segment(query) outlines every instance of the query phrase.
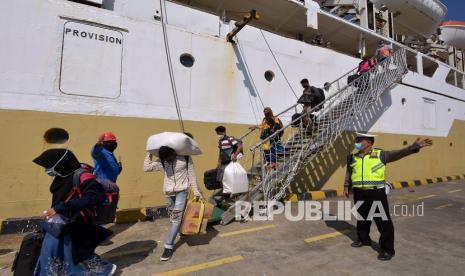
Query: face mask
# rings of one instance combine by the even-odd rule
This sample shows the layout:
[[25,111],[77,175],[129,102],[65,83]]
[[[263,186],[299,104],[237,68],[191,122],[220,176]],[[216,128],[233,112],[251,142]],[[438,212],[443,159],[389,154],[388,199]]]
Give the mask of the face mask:
[[355,149],[359,150],[359,151],[363,149],[363,144],[361,143],[355,143],[354,148],[355,146]]
[[218,140],[219,138],[220,140],[224,138],[224,135],[216,135],[218,136]]
[[74,171],[66,175],[63,175],[56,171],[55,172],[55,167],[61,162],[66,155],[68,151],[69,150],[66,150],[62,157],[50,168],[46,168],[45,171],[46,174],[53,177],[58,176],[62,177],[66,177],[74,173]]
[[113,142],[111,143],[106,143],[104,144],[104,148],[111,152],[112,152],[116,149],[118,145],[117,142]]

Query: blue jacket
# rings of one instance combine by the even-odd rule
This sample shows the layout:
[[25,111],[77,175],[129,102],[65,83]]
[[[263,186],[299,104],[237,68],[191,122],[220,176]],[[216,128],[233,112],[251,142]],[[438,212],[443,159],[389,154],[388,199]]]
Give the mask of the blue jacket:
[[113,153],[109,151],[100,145],[95,145],[91,151],[91,155],[93,159],[94,163],[94,173],[98,178],[107,179],[116,183],[117,178],[120,173],[121,169]]

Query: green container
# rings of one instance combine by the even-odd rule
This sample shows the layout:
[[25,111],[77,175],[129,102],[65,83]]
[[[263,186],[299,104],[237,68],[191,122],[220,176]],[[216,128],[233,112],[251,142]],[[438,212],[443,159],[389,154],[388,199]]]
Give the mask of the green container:
[[224,212],[225,211],[215,206],[213,210],[212,216],[211,217],[208,221],[209,225],[211,223],[215,223],[221,221],[221,217]]

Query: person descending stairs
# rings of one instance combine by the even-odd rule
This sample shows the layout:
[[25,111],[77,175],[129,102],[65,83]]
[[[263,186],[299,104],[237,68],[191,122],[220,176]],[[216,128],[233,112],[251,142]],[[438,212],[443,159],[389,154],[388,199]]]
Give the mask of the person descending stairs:
[[[358,68],[353,69],[335,81],[331,85],[339,90],[322,102],[296,117],[281,129],[272,135],[256,143],[250,149],[252,153],[252,168],[250,172],[255,178],[248,194],[237,198],[237,204],[233,204],[222,216],[222,224],[226,224],[234,220],[247,219],[251,207],[240,209],[243,210],[236,215],[236,209],[241,201],[248,201],[263,200],[270,202],[280,200],[286,195],[289,186],[299,172],[320,153],[330,147],[334,142],[355,120],[358,114],[362,112],[372,105],[385,92],[401,81],[407,72],[406,50],[402,48],[396,51],[389,57],[362,74],[370,75],[366,78],[362,78],[362,83],[355,84],[346,78],[356,73]],[[266,170],[264,162],[258,163],[261,159],[254,156],[265,156],[262,145],[271,141],[278,135],[283,138],[284,151],[278,155],[276,169],[272,170]],[[302,123],[304,117],[310,114],[317,114],[316,118],[306,125]],[[284,113],[298,109],[297,103],[284,111]],[[275,116],[280,116],[282,112]]]

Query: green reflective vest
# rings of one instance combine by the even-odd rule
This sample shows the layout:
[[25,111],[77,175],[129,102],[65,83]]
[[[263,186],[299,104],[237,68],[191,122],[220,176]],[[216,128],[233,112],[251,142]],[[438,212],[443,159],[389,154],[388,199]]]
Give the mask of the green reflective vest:
[[356,155],[352,155],[350,166],[352,170],[351,179],[353,189],[354,188],[364,188],[381,187],[385,185],[385,165],[380,158],[382,150],[378,149],[373,149],[371,153],[366,155],[362,159],[362,157]]

